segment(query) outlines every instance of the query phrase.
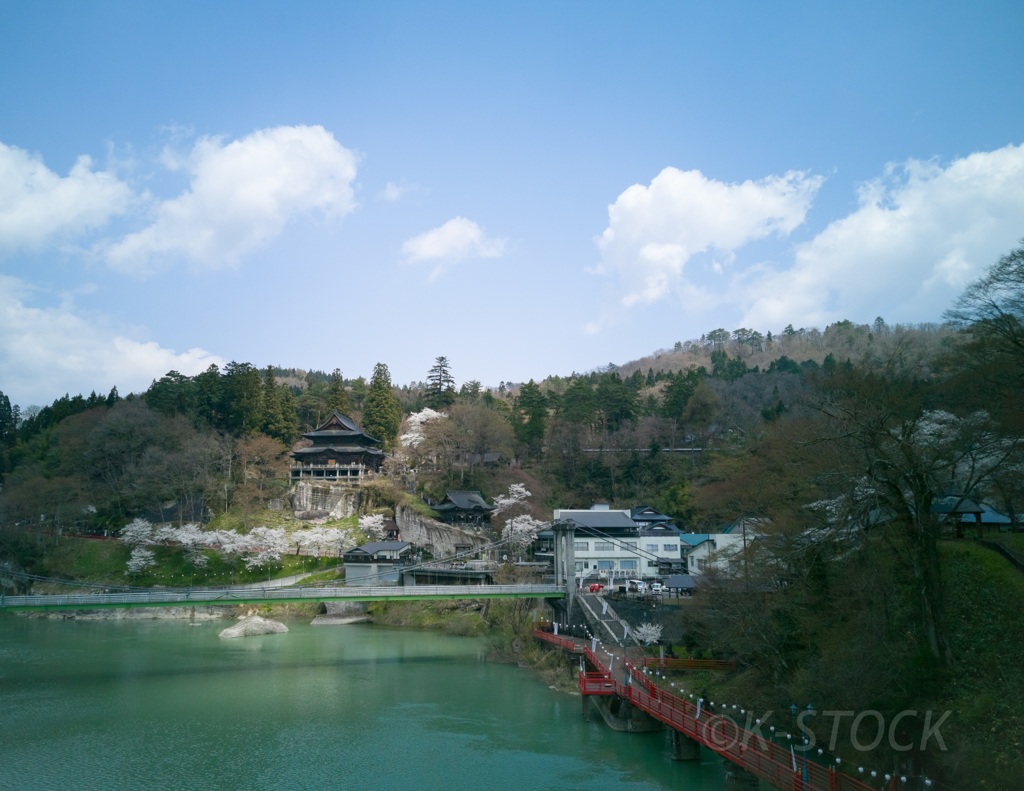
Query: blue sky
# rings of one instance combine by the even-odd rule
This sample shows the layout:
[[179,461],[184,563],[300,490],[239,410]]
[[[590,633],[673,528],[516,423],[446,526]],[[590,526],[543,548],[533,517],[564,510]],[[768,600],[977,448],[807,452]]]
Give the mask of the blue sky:
[[380,360],[400,384],[424,379],[436,356],[448,356],[457,382],[521,381],[629,361],[718,327],[778,332],[787,325],[823,328],[832,321],[936,322],[965,285],[1024,237],[1024,7],[1020,3],[604,2],[0,2],[0,389],[19,405],[46,404],[67,392],[141,391],[169,369],[191,374],[232,360],[369,375]]

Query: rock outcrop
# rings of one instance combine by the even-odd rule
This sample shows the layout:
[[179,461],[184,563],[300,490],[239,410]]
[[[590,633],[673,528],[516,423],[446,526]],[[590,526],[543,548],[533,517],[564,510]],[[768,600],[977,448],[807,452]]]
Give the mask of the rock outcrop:
[[447,557],[455,554],[457,545],[479,547],[489,544],[493,540],[488,532],[478,530],[464,529],[437,521],[424,516],[412,508],[397,506],[395,520],[399,527],[402,540],[427,549],[436,557]]

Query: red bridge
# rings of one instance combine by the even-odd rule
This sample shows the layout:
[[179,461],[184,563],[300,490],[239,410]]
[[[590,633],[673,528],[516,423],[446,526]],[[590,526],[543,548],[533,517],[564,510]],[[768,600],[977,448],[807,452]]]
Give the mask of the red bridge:
[[627,663],[628,681],[613,681],[610,669],[584,644],[579,644],[574,640],[536,629],[537,638],[577,654],[583,654],[595,671],[580,672],[578,683],[582,695],[617,695],[656,719],[778,789],[789,791],[876,791],[876,789],[850,776],[809,760],[771,742],[759,733],[741,728],[730,719],[700,710],[692,703],[662,689],[634,666]]

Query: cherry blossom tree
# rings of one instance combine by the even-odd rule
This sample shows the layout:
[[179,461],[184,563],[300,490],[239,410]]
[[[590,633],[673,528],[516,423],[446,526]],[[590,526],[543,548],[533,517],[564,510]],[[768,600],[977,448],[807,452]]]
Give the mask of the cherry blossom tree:
[[153,544],[156,540],[154,533],[154,527],[149,521],[143,518],[136,518],[126,525],[121,531],[120,536],[120,540],[130,547],[134,548]]
[[496,516],[503,512],[507,511],[519,504],[524,504],[531,494],[523,483],[514,483],[509,486],[507,494],[495,496],[493,499],[495,509],[491,516]]
[[659,624],[655,624],[643,622],[632,631],[637,640],[647,645],[654,644],[660,640],[663,632],[663,626]]
[[378,514],[359,516],[359,528],[371,541],[379,541],[384,539],[386,534],[384,525],[385,519],[384,514]]
[[161,542],[172,543],[179,545],[190,563],[196,568],[204,568],[209,562],[204,550],[210,546],[212,534],[206,533],[197,525],[193,523],[189,523],[180,527],[174,526],[168,526],[162,527],[156,531],[156,539]]
[[137,576],[147,569],[152,567],[156,564],[154,552],[146,547],[156,544],[156,538],[153,525],[147,520],[142,518],[137,518],[121,529],[120,540],[132,549],[127,565],[126,575]]
[[316,558],[320,558],[322,554],[333,553],[339,554],[352,541],[350,531],[341,529],[319,526],[300,531],[292,535],[293,541],[302,549],[309,552]]
[[288,551],[289,544],[285,531],[280,528],[254,527],[245,537],[247,546],[243,553],[247,569],[251,570],[258,567],[262,567],[280,562],[282,555]]
[[417,448],[424,440],[424,425],[429,422],[447,418],[445,414],[427,407],[419,412],[409,415],[406,419],[406,432],[400,436],[400,441],[403,446],[410,448]]
[[502,538],[514,549],[521,552],[535,540],[538,531],[546,524],[528,515],[522,514],[506,520],[502,533]]
[[133,547],[131,555],[127,565],[126,575],[135,576],[140,574],[147,569],[156,565],[155,557],[153,551],[148,549],[140,545]]

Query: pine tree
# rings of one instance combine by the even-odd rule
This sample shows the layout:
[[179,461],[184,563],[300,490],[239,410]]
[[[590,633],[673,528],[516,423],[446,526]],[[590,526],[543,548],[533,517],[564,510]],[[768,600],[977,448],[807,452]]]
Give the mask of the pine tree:
[[259,432],[264,422],[263,382],[259,370],[249,363],[230,362],[224,371],[226,404],[227,429],[234,434],[242,436]]
[[528,454],[536,457],[540,456],[546,429],[547,417],[547,399],[536,383],[531,379],[528,383],[522,386],[516,399],[513,417],[513,428],[517,440],[525,446]]
[[362,427],[367,434],[382,441],[385,451],[391,451],[394,447],[401,424],[403,413],[400,403],[394,392],[388,367],[383,363],[376,363],[365,400]]
[[289,389],[278,384],[274,375],[272,367],[268,366],[264,372],[263,385],[263,398],[264,410],[262,432],[267,435],[288,444],[296,438],[297,430],[296,409],[294,396]]
[[427,380],[427,390],[425,399],[427,406],[437,410],[443,409],[453,403],[456,396],[454,379],[452,375],[449,361],[444,355],[436,358],[434,366],[429,370]]
[[345,388],[343,378],[340,369],[336,368],[331,374],[326,393],[326,412],[329,416],[330,411],[336,411],[347,415],[351,410],[351,406],[347,391]]

